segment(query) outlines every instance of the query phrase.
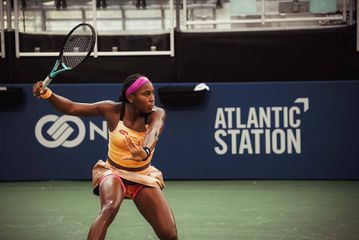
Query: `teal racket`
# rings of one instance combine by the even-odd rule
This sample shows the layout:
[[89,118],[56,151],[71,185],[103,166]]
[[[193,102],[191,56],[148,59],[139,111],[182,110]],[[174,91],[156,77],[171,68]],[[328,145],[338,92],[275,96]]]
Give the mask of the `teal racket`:
[[94,48],[96,40],[96,33],[93,27],[89,24],[85,23],[81,23],[73,28],[68,34],[62,48],[56,61],[50,73],[43,82],[43,88],[45,89],[49,84],[57,75],[66,71],[70,71],[86,60],[90,55]]

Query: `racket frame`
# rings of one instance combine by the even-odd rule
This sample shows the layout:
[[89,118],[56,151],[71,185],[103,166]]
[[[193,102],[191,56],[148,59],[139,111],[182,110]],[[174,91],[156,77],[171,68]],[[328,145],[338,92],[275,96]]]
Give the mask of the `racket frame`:
[[[94,48],[96,41],[97,35],[96,37],[96,32],[92,25],[91,25],[87,23],[80,23],[71,29],[71,30],[67,35],[63,44],[61,50],[55,63],[50,73],[43,82],[43,89],[45,89],[53,79],[54,77],[60,73],[71,70],[75,68],[87,59],[91,54]],[[65,63],[61,62],[64,54],[64,48],[66,44],[67,41],[74,31],[83,26],[84,26],[89,27],[92,33],[92,36],[94,36],[94,40],[92,41],[91,46],[88,52],[81,62],[74,67],[72,68],[68,67]],[[56,70],[60,65],[63,68]]]

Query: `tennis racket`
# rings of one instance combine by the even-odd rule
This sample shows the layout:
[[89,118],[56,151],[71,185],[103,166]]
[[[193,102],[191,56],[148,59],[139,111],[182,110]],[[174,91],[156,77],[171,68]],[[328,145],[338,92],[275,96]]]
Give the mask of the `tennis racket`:
[[93,50],[96,40],[96,33],[93,27],[89,24],[85,23],[81,23],[73,28],[66,37],[65,42],[53,67],[50,73],[43,82],[43,89],[45,89],[54,78],[54,77],[63,72],[72,70],[73,69],[86,60]]

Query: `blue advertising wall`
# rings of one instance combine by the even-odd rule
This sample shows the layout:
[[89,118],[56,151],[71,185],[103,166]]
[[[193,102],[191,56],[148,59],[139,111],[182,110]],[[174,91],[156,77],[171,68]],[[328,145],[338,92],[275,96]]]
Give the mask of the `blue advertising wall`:
[[[157,98],[157,104],[167,109],[167,119],[164,131],[157,146],[153,164],[162,171],[166,179],[359,179],[359,150],[358,146],[359,126],[359,81],[341,81],[340,82],[216,83],[207,84],[210,90],[202,103],[196,106],[178,107],[167,107]],[[107,151],[107,141],[106,122],[99,118],[81,118],[65,116],[53,109],[47,101],[37,99],[32,96],[32,86],[28,84],[6,86],[23,88],[25,95],[24,105],[16,109],[1,109],[0,114],[0,181],[27,180],[90,179],[92,167],[98,159],[106,159]],[[52,88],[54,92],[79,102],[92,102],[106,99],[117,100],[121,84],[86,84],[80,85],[53,84]],[[161,87],[192,86],[196,84],[154,84],[157,89]]]

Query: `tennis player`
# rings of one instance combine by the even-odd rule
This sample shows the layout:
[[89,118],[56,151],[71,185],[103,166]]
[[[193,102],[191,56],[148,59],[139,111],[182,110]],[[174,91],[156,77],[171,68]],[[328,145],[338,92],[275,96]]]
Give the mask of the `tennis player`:
[[165,187],[162,173],[151,164],[156,144],[163,130],[165,119],[165,111],[161,108],[155,106],[154,87],[148,78],[139,74],[129,76],[123,83],[119,102],[109,101],[103,101],[90,104],[74,102],[54,93],[48,88],[42,90],[42,82],[35,83],[33,89],[34,96],[47,100],[59,111],[65,114],[79,116],[102,116],[107,121],[109,130],[108,157],[106,161],[98,160],[93,169],[93,193],[100,196],[101,212],[89,230],[88,239],[105,239],[107,229],[113,221],[122,203],[125,198],[132,199],[139,211],[150,224],[159,238],[165,240],[177,239],[177,233],[175,220],[171,210],[161,190]]

